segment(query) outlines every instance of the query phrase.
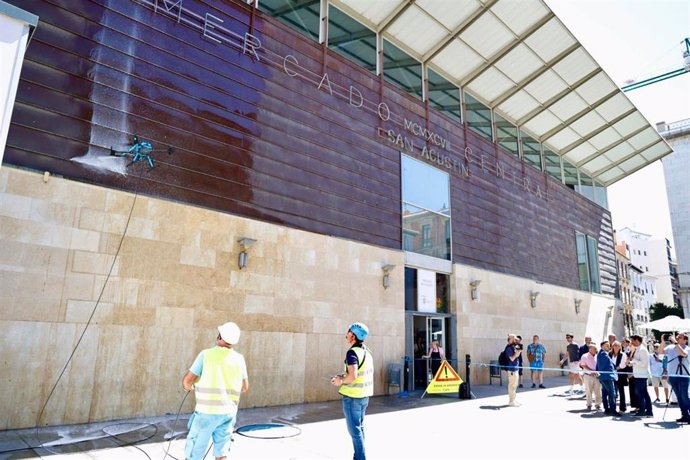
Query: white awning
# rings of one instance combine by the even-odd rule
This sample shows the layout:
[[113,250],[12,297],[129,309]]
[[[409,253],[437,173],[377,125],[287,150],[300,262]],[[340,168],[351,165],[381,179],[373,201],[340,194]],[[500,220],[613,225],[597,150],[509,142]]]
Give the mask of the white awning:
[[607,186],[672,152],[669,146],[542,0],[329,0],[336,6],[379,33],[388,40],[474,96],[597,181]]

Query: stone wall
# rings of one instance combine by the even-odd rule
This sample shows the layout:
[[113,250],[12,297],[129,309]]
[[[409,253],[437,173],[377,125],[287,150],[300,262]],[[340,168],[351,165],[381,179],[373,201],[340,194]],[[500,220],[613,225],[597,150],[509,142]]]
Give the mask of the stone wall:
[[[200,350],[214,344],[216,326],[233,319],[244,331],[237,349],[246,356],[251,388],[242,401],[243,407],[262,406],[334,399],[339,397],[327,378],[340,370],[346,347],[344,335],[350,321],[365,320],[373,333],[369,342],[377,362],[376,393],[384,393],[385,364],[399,361],[404,349],[404,269],[394,270],[389,290],[382,289],[382,264],[404,265],[402,252],[310,233],[194,207],[1,166],[0,171],[0,319],[3,371],[0,380],[6,396],[0,403],[2,429],[35,426],[39,412],[75,346],[79,344],[39,423],[54,425],[168,413],[176,410],[183,396],[181,378]],[[255,238],[258,242],[249,250],[249,267],[238,270],[239,237]],[[193,398],[188,399],[183,410],[193,410]]]
[[[480,364],[496,360],[506,344],[507,334],[512,333],[522,336],[525,347],[532,342],[533,335],[540,335],[540,341],[547,349],[546,368],[559,368],[559,353],[565,352],[565,333],[574,333],[576,343],[582,344],[587,334],[597,345],[610,334],[614,325],[608,310],[615,304],[614,298],[566,288],[517,277],[455,264],[454,266],[453,285],[454,298],[453,313],[457,315],[459,355],[471,354],[473,364],[472,383],[489,383],[489,368]],[[471,288],[469,282],[480,279],[478,300],[471,300]],[[534,308],[530,305],[530,292],[539,292]],[[545,371],[545,376],[559,375],[561,371]],[[581,299],[579,314],[575,309],[575,299]],[[529,382],[529,371],[525,371],[525,382]],[[614,307],[611,312],[617,314]]]

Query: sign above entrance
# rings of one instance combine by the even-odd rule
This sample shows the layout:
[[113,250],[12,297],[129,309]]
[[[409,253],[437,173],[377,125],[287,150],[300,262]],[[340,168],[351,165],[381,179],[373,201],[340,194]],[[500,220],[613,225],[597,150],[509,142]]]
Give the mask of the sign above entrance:
[[436,273],[429,270],[417,269],[417,310],[421,312],[436,313]]
[[432,394],[449,393],[458,393],[460,385],[463,381],[461,378],[448,362],[449,361],[443,360],[436,374],[426,389],[426,393]]

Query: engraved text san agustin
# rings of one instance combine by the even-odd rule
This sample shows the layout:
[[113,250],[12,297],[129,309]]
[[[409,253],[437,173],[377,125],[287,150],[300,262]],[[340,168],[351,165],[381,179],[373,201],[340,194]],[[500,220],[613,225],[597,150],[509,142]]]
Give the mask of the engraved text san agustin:
[[[240,50],[249,57],[282,69],[285,74],[293,78],[300,78],[315,85],[318,91],[326,91],[333,96],[347,101],[351,106],[375,113],[383,122],[389,122],[399,128],[378,128],[377,135],[401,150],[421,157],[461,177],[471,177],[470,165],[476,164],[485,174],[492,174],[511,183],[529,193],[543,199],[548,199],[547,191],[541,189],[539,184],[533,185],[529,178],[486,155],[474,153],[469,146],[461,152],[453,151],[450,141],[441,135],[415,122],[391,112],[386,102],[371,102],[364,98],[360,90],[351,85],[344,86],[331,82],[328,73],[317,74],[300,66],[297,58],[290,54],[282,56],[263,47],[259,38],[247,32],[238,33],[223,26],[224,20],[210,12],[200,13],[201,5],[195,4],[196,10],[183,6],[194,2],[182,0],[131,0],[175,21],[179,24],[198,30],[203,38],[215,44],[222,44]],[[405,131],[423,140],[423,145],[417,145],[414,139],[406,136]]]

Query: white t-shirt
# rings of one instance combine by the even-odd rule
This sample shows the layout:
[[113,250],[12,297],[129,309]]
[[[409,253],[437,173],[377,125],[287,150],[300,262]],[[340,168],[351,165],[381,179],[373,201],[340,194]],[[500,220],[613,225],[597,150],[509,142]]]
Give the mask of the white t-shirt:
[[[653,377],[660,377],[663,371],[663,362],[665,355],[655,353],[650,355],[649,360],[650,366],[650,370]],[[658,362],[657,360],[658,357]]]
[[[679,374],[686,375],[690,373],[690,369],[689,356],[683,357],[679,356],[676,346],[676,344],[670,344],[665,349],[665,353],[668,358],[668,365],[667,367],[669,376],[673,376],[675,374]],[[690,348],[687,344],[682,347],[686,354],[690,354]],[[679,362],[686,368],[678,370]]]

